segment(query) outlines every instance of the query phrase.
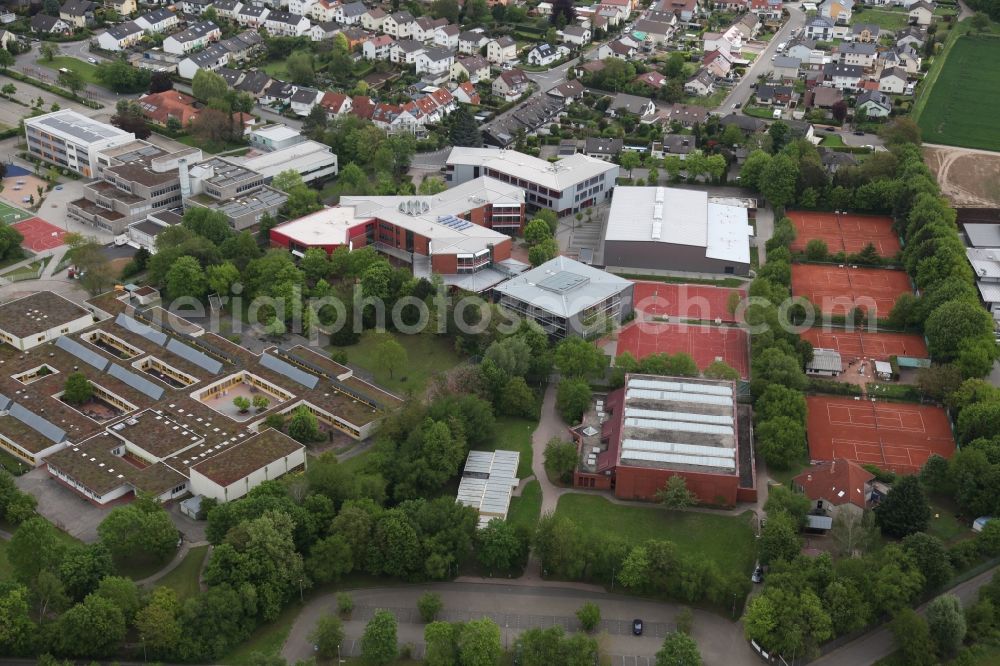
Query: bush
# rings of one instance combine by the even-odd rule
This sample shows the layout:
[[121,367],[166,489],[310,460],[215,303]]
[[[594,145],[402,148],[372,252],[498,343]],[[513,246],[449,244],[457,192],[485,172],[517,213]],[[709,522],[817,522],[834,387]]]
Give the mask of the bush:
[[424,594],[418,599],[417,604],[418,611],[423,622],[428,623],[433,622],[444,606],[439,594],[429,592]]
[[591,602],[587,602],[575,613],[585,632],[591,632],[595,630],[599,624],[601,619],[601,615],[600,608],[595,604]]
[[349,593],[341,592],[336,595],[338,613],[345,619],[349,619],[355,606],[353,598]]

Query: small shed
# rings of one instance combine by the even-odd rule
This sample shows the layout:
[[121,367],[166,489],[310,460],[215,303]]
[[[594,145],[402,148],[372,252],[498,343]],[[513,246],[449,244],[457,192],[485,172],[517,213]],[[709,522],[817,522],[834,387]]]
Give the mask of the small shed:
[[201,511],[202,497],[201,495],[196,495],[180,502],[179,507],[181,513],[192,519],[197,520]]
[[519,484],[519,480],[516,476],[520,452],[505,450],[498,450],[493,452],[470,451],[462,476],[457,494],[458,502],[477,509],[479,513],[479,528],[484,528],[492,518],[506,519],[510,501],[513,491]]
[[892,365],[888,362],[875,360],[874,362],[876,378],[888,381],[893,379]]
[[977,533],[982,531],[985,527],[985,525],[993,518],[990,516],[980,516],[973,521],[972,530]]
[[808,515],[807,514],[806,529],[812,531],[820,531],[824,532],[829,531],[832,527],[833,517],[822,515],[810,515],[812,514]]
[[813,349],[813,357],[811,361],[806,364],[806,374],[816,376],[837,376],[843,372],[843,365],[841,356],[838,350],[820,348]]

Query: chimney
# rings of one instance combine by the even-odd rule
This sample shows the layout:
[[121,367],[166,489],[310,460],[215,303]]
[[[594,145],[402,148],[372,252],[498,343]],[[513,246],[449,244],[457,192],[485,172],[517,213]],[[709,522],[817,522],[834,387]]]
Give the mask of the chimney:
[[186,158],[182,158],[178,160],[178,172],[180,183],[180,187],[182,199],[182,203],[190,197],[191,193],[190,177]]

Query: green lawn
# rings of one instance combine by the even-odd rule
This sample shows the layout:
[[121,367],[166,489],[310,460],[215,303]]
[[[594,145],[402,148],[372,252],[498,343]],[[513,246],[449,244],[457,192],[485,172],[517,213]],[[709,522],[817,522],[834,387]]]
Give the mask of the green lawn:
[[436,373],[446,371],[460,363],[462,359],[455,353],[449,340],[442,337],[423,334],[409,335],[390,333],[395,340],[401,344],[407,353],[406,362],[392,372],[392,376],[386,371],[378,369],[376,361],[376,351],[382,335],[370,329],[364,333],[357,344],[342,348],[347,352],[348,362],[371,372],[377,383],[387,389],[404,395],[410,392],[417,394],[422,393],[430,377]]
[[283,80],[287,80],[288,76],[285,61],[281,60],[282,61],[270,61],[264,64],[261,69],[269,75],[269,76]]
[[261,626],[251,634],[250,638],[220,662],[228,666],[242,666],[251,663],[249,658],[251,654],[257,652],[270,657],[277,657],[302,607],[296,602],[286,607],[275,621]]
[[238,149],[246,148],[245,144],[241,142],[207,141],[192,135],[185,134],[171,138],[188,146],[200,148],[205,152],[214,154]]
[[928,533],[939,538],[947,545],[963,539],[972,537],[973,533],[970,527],[960,522],[956,516],[956,507],[953,500],[946,498],[935,497],[929,502],[932,510],[930,523],[927,530]]
[[1000,134],[996,130],[992,116],[1000,101],[1000,67],[982,67],[981,63],[995,63],[1000,61],[1000,40],[995,37],[966,35],[958,38],[939,58],[947,58],[936,77],[928,85],[915,109],[925,142],[1000,151]]
[[845,146],[843,139],[839,134],[826,134],[822,139],[820,145],[826,147],[841,147]]
[[719,106],[730,92],[728,88],[721,88],[707,96],[690,96],[684,99],[682,103],[709,108],[715,108]]
[[540,516],[542,497],[541,485],[536,479],[525,485],[521,497],[512,497],[507,519],[514,527],[522,527],[530,531],[534,529]]
[[30,470],[30,466],[4,451],[0,451],[0,466],[12,474],[17,476]]
[[755,561],[755,543],[748,512],[736,517],[698,512],[672,511],[653,507],[649,508],[617,505],[600,496],[570,493],[559,498],[556,514],[572,519],[586,532],[613,534],[633,544],[650,539],[668,540],[676,544],[680,552],[706,558],[716,563],[723,572],[741,571],[749,573]]
[[0,276],[5,279],[13,281],[23,280],[35,278],[39,275],[41,270],[48,262],[50,258],[48,257],[35,261],[29,264],[2,274]]
[[157,586],[162,586],[174,589],[181,601],[198,594],[200,590],[199,581],[199,576],[202,565],[208,552],[209,546],[205,545],[191,548],[182,562],[173,570],[157,582]]
[[119,575],[137,580],[142,580],[156,573],[165,567],[172,559],[175,553],[172,552],[169,557],[159,560],[153,560],[145,558],[137,558],[120,561],[116,560],[115,563],[116,569]]
[[874,24],[886,30],[898,30],[904,28],[908,23],[908,13],[904,10],[895,11],[891,10],[869,8],[865,8],[864,10],[855,14],[853,18],[855,22]]
[[481,447],[478,450],[492,451],[498,449],[514,450],[520,453],[519,464],[517,472],[519,478],[524,478],[532,474],[532,434],[538,425],[536,421],[521,418],[507,417],[498,417],[497,422],[495,442]]
[[55,56],[50,62],[40,58],[36,60],[37,64],[58,71],[61,67],[78,72],[83,80],[90,84],[99,85],[103,85],[97,77],[98,68],[93,64],[68,56]]

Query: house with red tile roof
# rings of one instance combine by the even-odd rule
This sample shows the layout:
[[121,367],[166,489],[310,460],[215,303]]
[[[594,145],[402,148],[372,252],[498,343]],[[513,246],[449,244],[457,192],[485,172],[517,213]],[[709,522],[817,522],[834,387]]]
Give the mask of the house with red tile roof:
[[352,108],[352,99],[345,94],[331,91],[326,91],[323,96],[319,101],[320,106],[327,110],[328,114],[333,115],[339,115],[345,113],[350,112]]
[[171,116],[180,122],[184,128],[198,116],[198,110],[195,105],[196,99],[190,95],[174,90],[170,90],[162,92],[144,95],[137,100],[144,116],[151,121],[165,127]]
[[480,95],[476,89],[475,85],[467,81],[458,85],[452,92],[454,99],[459,102],[474,105],[479,105],[481,101]]
[[840,510],[844,509],[860,514],[869,506],[872,496],[874,475],[855,462],[844,459],[836,459],[830,462],[819,463],[812,465],[793,479],[793,486],[807,496],[814,504],[814,513],[824,514],[832,517]]

